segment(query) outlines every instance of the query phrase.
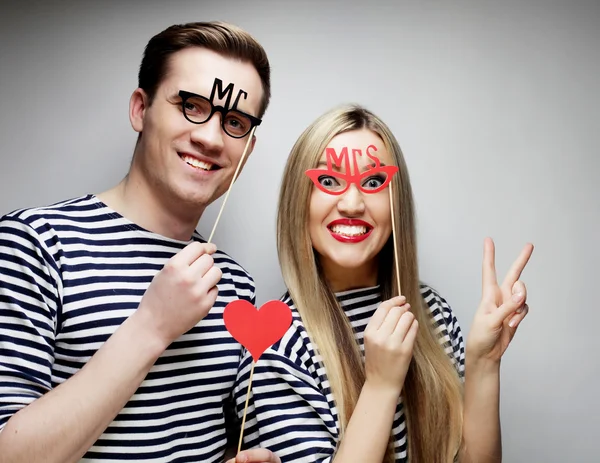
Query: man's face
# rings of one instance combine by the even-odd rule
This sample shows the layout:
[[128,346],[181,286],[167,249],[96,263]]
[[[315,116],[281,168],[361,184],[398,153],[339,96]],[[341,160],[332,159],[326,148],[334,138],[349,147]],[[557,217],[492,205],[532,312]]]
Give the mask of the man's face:
[[[182,50],[171,56],[166,76],[160,85],[150,107],[147,98],[137,121],[133,110],[132,122],[134,129],[142,133],[132,169],[138,169],[161,203],[177,207],[183,204],[188,205],[191,210],[200,212],[227,190],[241,157],[249,135],[242,138],[234,138],[225,133],[221,124],[222,113],[217,112],[204,124],[195,124],[186,119],[182,110],[180,91],[190,92],[210,98],[213,93],[212,104],[226,106],[227,96],[223,90],[233,83],[229,106],[233,106],[240,91],[246,92],[237,100],[237,109],[257,118],[262,96],[261,78],[251,64],[225,57],[207,49],[195,47]],[[219,79],[223,84],[215,89],[215,79]],[[254,145],[252,140],[247,156]]]

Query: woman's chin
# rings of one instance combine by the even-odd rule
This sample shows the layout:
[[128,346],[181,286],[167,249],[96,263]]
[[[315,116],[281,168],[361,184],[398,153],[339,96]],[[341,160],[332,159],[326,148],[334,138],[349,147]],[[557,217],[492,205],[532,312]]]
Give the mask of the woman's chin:
[[355,255],[330,255],[325,259],[321,259],[322,266],[326,272],[332,274],[337,279],[345,279],[343,278],[354,279],[363,275],[365,279],[371,279],[373,274],[377,272],[377,263],[376,259],[359,258]]

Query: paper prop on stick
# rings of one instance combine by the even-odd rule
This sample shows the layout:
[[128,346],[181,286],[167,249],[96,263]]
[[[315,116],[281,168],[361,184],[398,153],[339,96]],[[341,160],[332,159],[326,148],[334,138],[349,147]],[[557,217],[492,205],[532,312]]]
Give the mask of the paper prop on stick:
[[[340,195],[346,192],[353,183],[362,193],[371,194],[377,193],[389,186],[389,192],[394,250],[394,257],[396,272],[396,281],[399,295],[401,292],[398,253],[396,241],[397,233],[395,225],[393,185],[392,179],[394,174],[398,172],[398,167],[383,165],[375,154],[377,147],[370,144],[363,155],[362,149],[343,147],[339,155],[335,152],[335,148],[326,147],[326,169],[318,168],[306,170],[306,174],[313,182],[316,187],[325,193],[333,195]],[[361,174],[358,159],[364,155],[372,162]],[[349,150],[352,154],[352,165],[350,161]]]
[[256,126],[252,128],[244,149],[242,156],[235,171],[230,185],[227,191],[216,219],[212,230],[208,239],[207,243],[211,243],[215,231],[228,198],[234,183],[237,178],[240,169],[244,162],[245,158],[256,128]]
[[259,309],[247,301],[243,300],[236,300],[229,303],[225,309],[223,315],[225,326],[232,336],[249,351],[253,359],[250,374],[237,453],[241,450],[245,422],[254,369],[256,363],[265,350],[281,339],[291,325],[292,319],[292,314],[288,305],[281,301],[277,300],[268,301]]
[[[240,88],[232,106],[230,105],[234,89],[234,83],[230,83],[223,90],[223,83],[221,79],[215,78],[210,98],[186,91],[180,91],[182,110],[185,118],[195,124],[203,124],[210,120],[216,111],[221,115],[221,127],[228,136],[236,139],[243,138],[249,135],[239,162],[235,171],[229,187],[208,240],[209,244],[212,240],[215,230],[233,185],[237,177],[246,157],[257,126],[261,124],[261,119],[244,112],[237,108],[241,98],[247,99],[248,93]],[[219,100],[225,100],[223,105],[215,105],[215,97]]]
[[[215,112],[219,112],[221,116],[221,127],[228,136],[239,139],[248,136],[242,155],[236,168],[207,242],[211,243],[215,231],[234,183],[245,160],[257,126],[261,124],[261,120],[238,109],[240,98],[247,99],[248,93],[243,90],[239,89],[233,104],[230,108],[235,83],[230,83],[223,90],[223,83],[221,79],[215,78],[210,98],[184,91],[178,92],[182,99],[182,108],[186,119],[195,124],[202,124],[211,119]],[[280,339],[290,326],[292,317],[289,307],[281,301],[271,301],[262,306],[258,312],[252,304],[243,300],[235,300],[227,305],[223,315],[225,326],[235,339],[249,350],[254,360],[252,366],[248,390],[249,394],[255,364],[262,353],[274,343]],[[246,413],[245,408],[238,450],[238,454],[241,446]],[[215,105],[215,97],[219,100],[224,100],[223,106]],[[248,402],[248,396],[245,403],[247,408]]]

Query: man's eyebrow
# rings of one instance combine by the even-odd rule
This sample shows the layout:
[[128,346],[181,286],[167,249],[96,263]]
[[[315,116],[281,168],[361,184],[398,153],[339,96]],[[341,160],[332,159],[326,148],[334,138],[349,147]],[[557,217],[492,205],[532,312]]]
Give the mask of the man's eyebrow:
[[[180,89],[181,91],[185,91],[187,93],[191,95],[189,96],[196,97],[200,97],[204,98],[208,100],[210,98],[206,96],[200,93],[199,93],[188,91],[184,89]],[[178,96],[178,92],[179,92],[178,90],[177,94]]]
[[173,91],[167,99],[173,102],[180,103],[183,99],[183,97],[178,92],[183,91],[187,93],[192,97],[202,96],[192,92],[183,89],[179,89],[177,90],[173,90]]

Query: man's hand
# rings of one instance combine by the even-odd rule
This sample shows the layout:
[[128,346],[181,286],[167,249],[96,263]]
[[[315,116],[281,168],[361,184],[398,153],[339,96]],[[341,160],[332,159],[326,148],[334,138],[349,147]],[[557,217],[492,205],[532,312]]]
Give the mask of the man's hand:
[[156,274],[141,301],[138,309],[131,317],[137,319],[151,334],[164,343],[165,348],[180,336],[188,331],[204,318],[215,303],[218,293],[217,284],[222,276],[221,270],[215,266],[211,254],[216,251],[216,245],[193,242],[186,247],[168,261],[160,272]]

